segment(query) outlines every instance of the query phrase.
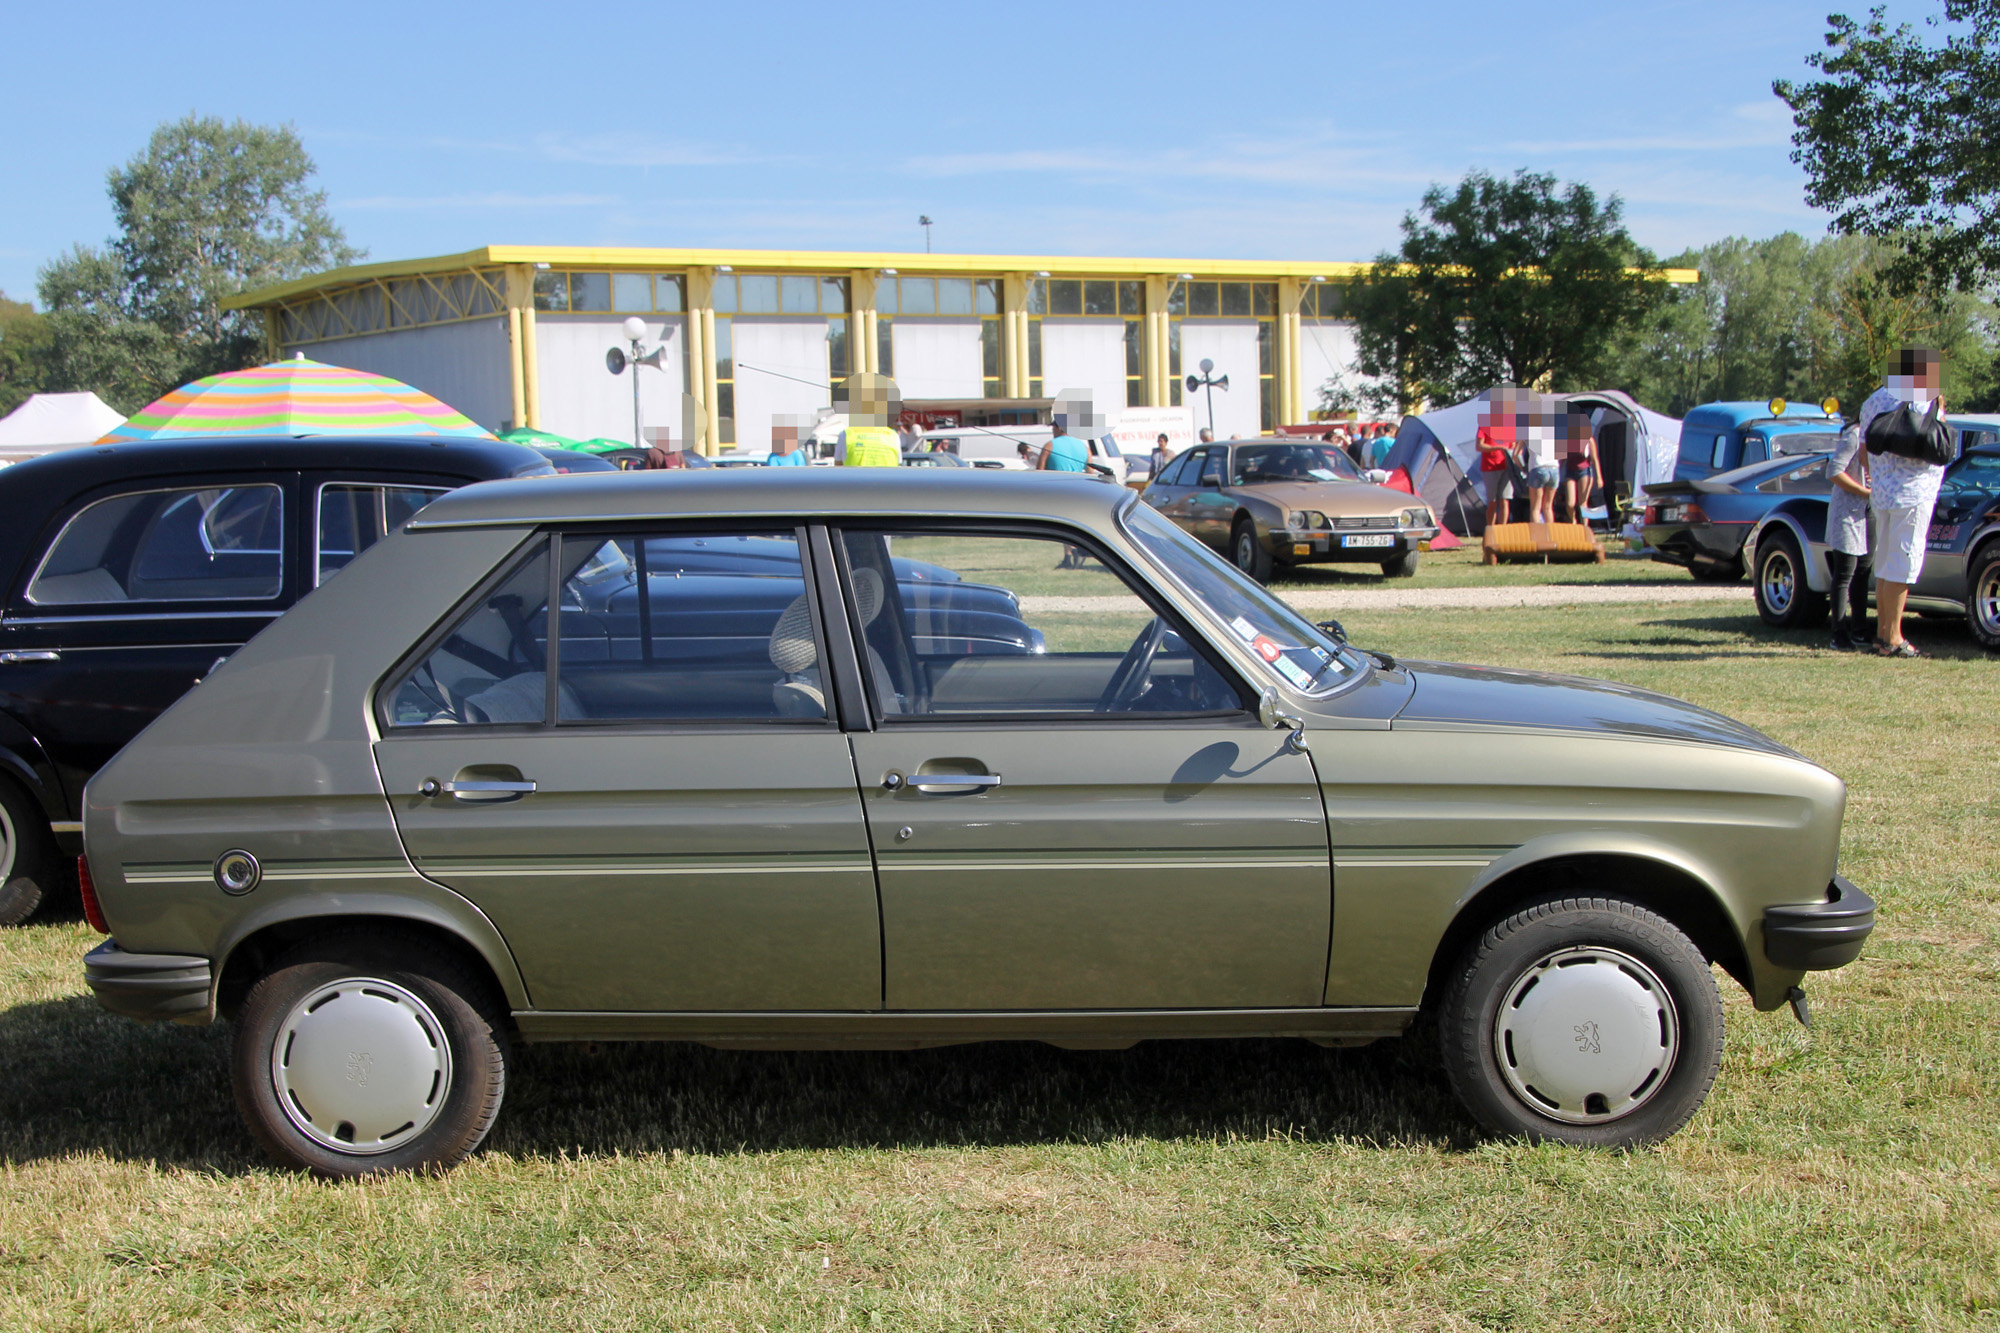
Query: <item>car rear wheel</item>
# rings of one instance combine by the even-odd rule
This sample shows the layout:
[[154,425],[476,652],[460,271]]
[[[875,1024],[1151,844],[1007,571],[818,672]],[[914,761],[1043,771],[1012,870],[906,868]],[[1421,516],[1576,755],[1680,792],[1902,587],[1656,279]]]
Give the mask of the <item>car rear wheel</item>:
[[1618,898],[1555,898],[1529,905],[1492,927],[1466,951],[1453,973],[1438,1015],[1442,1055],[1454,1089],[1475,1118],[1495,1133],[1586,1146],[1620,1148],[1663,1140],[1684,1125],[1704,1101],[1717,1073],[1724,1035],[1720,997],[1707,963],[1688,937],[1661,916]]
[[1230,548],[1233,561],[1238,569],[1260,584],[1269,582],[1273,565],[1272,558],[1258,539],[1254,524],[1247,518],[1239,518],[1233,528]]
[[1384,575],[1391,578],[1410,578],[1416,575],[1418,568],[1419,552],[1411,551],[1395,559],[1383,562],[1381,566]]
[[253,1136],[280,1164],[335,1178],[451,1167],[475,1149],[490,1130],[504,1097],[506,1058],[504,1027],[490,989],[455,959],[437,950],[384,934],[352,934],[307,943],[285,955],[253,986],[238,1016],[232,1056],[232,1080],[238,1105]]
[[42,902],[57,871],[58,861],[53,840],[40,810],[17,786],[0,778],[0,927],[16,925],[28,918]]
[[1787,530],[1773,529],[1757,546],[1754,598],[1760,616],[1767,624],[1780,628],[1798,628],[1816,624],[1824,620],[1827,610],[1827,595],[1812,591],[1808,582],[1805,563],[1796,539]]
[[1975,639],[1988,650],[2000,650],[2000,543],[1991,543],[1975,554],[1968,580],[1966,605],[1968,624]]

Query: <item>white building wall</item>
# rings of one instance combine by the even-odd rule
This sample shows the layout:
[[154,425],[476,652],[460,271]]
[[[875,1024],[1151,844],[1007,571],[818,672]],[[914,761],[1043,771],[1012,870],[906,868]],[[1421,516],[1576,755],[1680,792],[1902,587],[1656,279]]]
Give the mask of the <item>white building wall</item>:
[[1308,412],[1320,407],[1320,390],[1331,379],[1341,379],[1351,386],[1358,386],[1362,379],[1353,368],[1357,347],[1355,325],[1349,321],[1331,321],[1301,318],[1300,326],[1301,397]]
[[983,355],[980,319],[896,319],[891,325],[894,378],[904,398],[977,398],[983,394]]
[[772,417],[782,414],[811,416],[830,403],[827,321],[823,316],[754,319],[738,316],[731,321],[735,392],[736,448],[758,455],[770,449]]
[[284,347],[286,357],[301,353],[318,362],[393,377],[443,401],[479,425],[496,432],[506,425],[513,414],[507,325],[504,317],[371,333],[346,338]]
[[[1203,358],[1214,361],[1213,377],[1229,376],[1230,388],[1213,392],[1214,428],[1218,439],[1255,437],[1261,433],[1258,332],[1257,321],[1189,320],[1180,325],[1182,374],[1198,373]],[[1191,406],[1197,428],[1209,426],[1209,389],[1198,389],[1189,394],[1184,389],[1184,400]]]
[[1088,392],[1095,416],[1110,421],[1126,406],[1126,377],[1125,324],[1122,319],[1050,318],[1041,320],[1043,396],[1056,397],[1074,389]]
[[538,312],[536,319],[541,429],[577,439],[602,438],[632,441],[632,374],[639,374],[641,416],[643,428],[670,428],[678,445],[682,422],[681,396],[685,390],[685,338],[683,316],[648,319],[646,344],[656,346],[664,335],[668,351],[661,367],[628,367],[622,374],[612,375],[605,366],[605,352],[613,347],[630,350],[622,328],[624,315],[567,315]]

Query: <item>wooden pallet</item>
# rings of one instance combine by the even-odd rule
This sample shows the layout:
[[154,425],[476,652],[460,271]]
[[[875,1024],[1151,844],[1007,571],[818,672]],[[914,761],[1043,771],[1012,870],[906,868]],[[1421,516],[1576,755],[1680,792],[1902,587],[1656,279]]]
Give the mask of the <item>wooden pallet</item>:
[[1482,564],[1493,565],[1505,560],[1530,560],[1604,563],[1605,551],[1588,526],[1583,524],[1517,524],[1488,525],[1482,540]]

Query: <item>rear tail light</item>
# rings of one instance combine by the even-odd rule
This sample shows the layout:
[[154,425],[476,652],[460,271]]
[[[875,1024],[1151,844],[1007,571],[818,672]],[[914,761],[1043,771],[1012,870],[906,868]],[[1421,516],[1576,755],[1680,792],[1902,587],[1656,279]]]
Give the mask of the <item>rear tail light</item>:
[[1643,523],[1646,525],[1655,525],[1658,521],[1657,517],[1658,511],[1656,506],[1649,506],[1645,508],[1644,512]]
[[1691,502],[1684,507],[1680,521],[1690,524],[1704,524],[1710,521],[1700,505]]
[[86,857],[79,854],[77,861],[79,888],[85,918],[89,925],[100,933],[110,935],[110,929],[105,919],[95,891]]

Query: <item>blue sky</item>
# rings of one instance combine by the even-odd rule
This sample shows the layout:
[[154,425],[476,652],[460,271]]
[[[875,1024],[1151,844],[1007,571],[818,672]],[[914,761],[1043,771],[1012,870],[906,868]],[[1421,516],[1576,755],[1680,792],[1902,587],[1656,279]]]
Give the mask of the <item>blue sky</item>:
[[[0,150],[0,291],[27,297],[37,268],[75,242],[101,242],[112,229],[103,173],[140,150],[154,125],[191,111],[297,127],[349,238],[379,260],[452,252],[491,242],[922,250],[921,212],[933,216],[940,251],[1365,260],[1396,241],[1398,221],[1430,182],[1527,167],[1622,195],[1634,236],[1663,255],[1726,235],[1823,230],[1789,155],[1789,115],[1768,89],[1819,47],[1828,0],[1509,4],[1183,3],[484,5],[201,6],[110,1],[94,9],[24,4],[9,13],[4,61],[14,123]],[[1905,2],[1891,16],[1918,17],[1930,9]]]

